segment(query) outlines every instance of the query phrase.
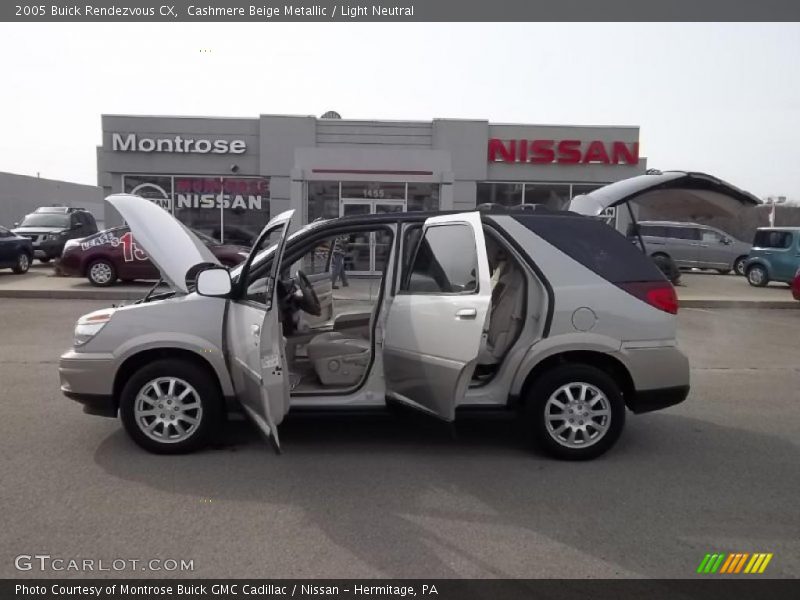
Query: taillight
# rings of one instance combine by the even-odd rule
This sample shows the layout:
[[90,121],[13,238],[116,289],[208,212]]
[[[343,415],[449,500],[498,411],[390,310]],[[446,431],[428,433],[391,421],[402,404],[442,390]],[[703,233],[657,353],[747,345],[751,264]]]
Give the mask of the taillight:
[[679,306],[677,295],[673,286],[668,282],[630,282],[617,284],[623,289],[632,295],[652,306],[658,309],[671,314],[677,314]]

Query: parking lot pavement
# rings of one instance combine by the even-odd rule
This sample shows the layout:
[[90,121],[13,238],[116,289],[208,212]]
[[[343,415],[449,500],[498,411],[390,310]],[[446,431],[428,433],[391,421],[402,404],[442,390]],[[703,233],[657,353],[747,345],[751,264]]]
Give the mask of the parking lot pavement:
[[[404,415],[384,418],[290,419],[281,426],[284,454],[276,457],[245,421],[230,421],[218,448],[193,455],[173,457],[147,455],[126,438],[116,420],[88,416],[58,392],[57,357],[70,342],[73,319],[103,302],[3,299],[0,314],[0,449],[0,504],[3,508],[0,577],[59,576],[65,573],[16,572],[14,556],[41,553],[64,558],[193,560],[193,577],[604,577],[635,576],[692,577],[705,552],[774,552],[767,576],[800,576],[800,475],[800,367],[797,362],[800,316],[795,310],[682,310],[679,339],[692,360],[692,392],[687,402],[659,413],[630,417],[619,444],[606,456],[588,463],[561,463],[531,451],[512,423],[502,420],[461,422],[452,429],[423,417]],[[181,576],[180,572],[125,571],[84,574],[88,576]]]

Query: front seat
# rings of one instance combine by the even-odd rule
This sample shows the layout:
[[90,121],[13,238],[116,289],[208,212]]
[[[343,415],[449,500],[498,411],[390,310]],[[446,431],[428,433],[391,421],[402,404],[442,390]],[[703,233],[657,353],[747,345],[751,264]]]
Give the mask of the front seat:
[[339,332],[327,332],[314,337],[307,345],[307,354],[320,380],[324,385],[349,386],[354,385],[360,381],[366,370],[370,355],[370,342],[366,339],[349,337]]

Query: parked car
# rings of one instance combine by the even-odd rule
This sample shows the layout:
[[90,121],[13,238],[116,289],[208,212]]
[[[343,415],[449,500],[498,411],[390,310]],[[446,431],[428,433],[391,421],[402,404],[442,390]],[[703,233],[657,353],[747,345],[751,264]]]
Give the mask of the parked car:
[[48,206],[38,208],[32,213],[25,216],[21,223],[15,225],[13,232],[18,235],[29,238],[32,243],[35,258],[45,263],[52,259],[60,257],[65,245],[68,240],[81,238],[96,233],[98,229],[93,215],[88,211],[82,208],[59,206]]
[[14,273],[19,274],[23,274],[27,272],[33,259],[33,249],[31,240],[27,238],[17,235],[4,227],[0,227],[0,268],[11,268]]
[[795,299],[800,301],[800,268],[798,268],[792,283],[792,292]]
[[[123,281],[131,281],[139,279],[159,279],[159,273],[128,228],[123,226],[106,230],[79,240],[70,240],[66,245],[59,266],[61,273],[66,276],[85,277],[95,286],[104,287],[114,285],[119,278]],[[228,245],[221,245],[214,239],[195,231],[195,235],[205,244],[223,266],[232,267],[242,262],[247,255],[247,249],[240,246]]]
[[791,284],[797,270],[800,266],[800,227],[766,227],[757,229],[754,239],[753,246],[745,265],[745,271],[748,281],[752,286],[759,287],[766,286],[771,280]]
[[[470,409],[520,412],[530,436],[552,455],[570,460],[600,456],[614,444],[623,429],[627,409],[640,414],[682,402],[689,392],[689,363],[675,342],[678,301],[673,287],[650,260],[615,230],[593,219],[570,213],[387,213],[317,221],[288,236],[293,209],[278,215],[266,225],[246,261],[231,271],[223,268],[203,243],[162,208],[131,195],[112,195],[106,200],[120,213],[172,291],[148,296],[133,305],[99,310],[83,316],[76,323],[73,348],[61,356],[59,370],[63,394],[83,404],[85,412],[120,418],[132,440],[156,454],[198,450],[209,441],[227,409],[239,406],[266,437],[279,448],[279,426],[287,411],[385,409],[387,398],[449,422]],[[387,250],[380,264],[380,290],[376,303],[363,313],[335,310],[328,268],[335,239],[355,233],[379,237]],[[194,281],[187,281],[186,273],[204,264]],[[326,312],[332,318],[309,325]]]
[[[734,271],[739,275],[744,275],[744,267],[751,245],[736,239],[722,230],[702,224],[668,221],[640,221],[638,225],[638,233],[641,237],[649,254],[654,257],[670,257],[679,268],[691,268],[712,269],[724,274]],[[631,225],[627,235],[637,244],[638,240],[636,228]]]

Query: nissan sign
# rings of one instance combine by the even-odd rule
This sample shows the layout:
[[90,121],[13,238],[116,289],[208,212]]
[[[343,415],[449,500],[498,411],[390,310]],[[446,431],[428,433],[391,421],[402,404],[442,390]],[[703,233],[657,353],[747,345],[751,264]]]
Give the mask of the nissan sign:
[[140,152],[149,153],[154,152],[177,153],[212,154],[243,154],[246,150],[246,144],[244,140],[238,139],[233,140],[193,138],[185,137],[179,135],[167,138],[155,138],[139,137],[133,133],[126,134],[112,133],[112,150],[122,152]]
[[488,144],[488,162],[547,164],[555,163],[568,164],[617,164],[637,165],[639,161],[639,146],[637,142],[626,142],[618,141],[606,142],[598,140],[593,141],[540,139],[534,140],[506,140],[491,138]]

